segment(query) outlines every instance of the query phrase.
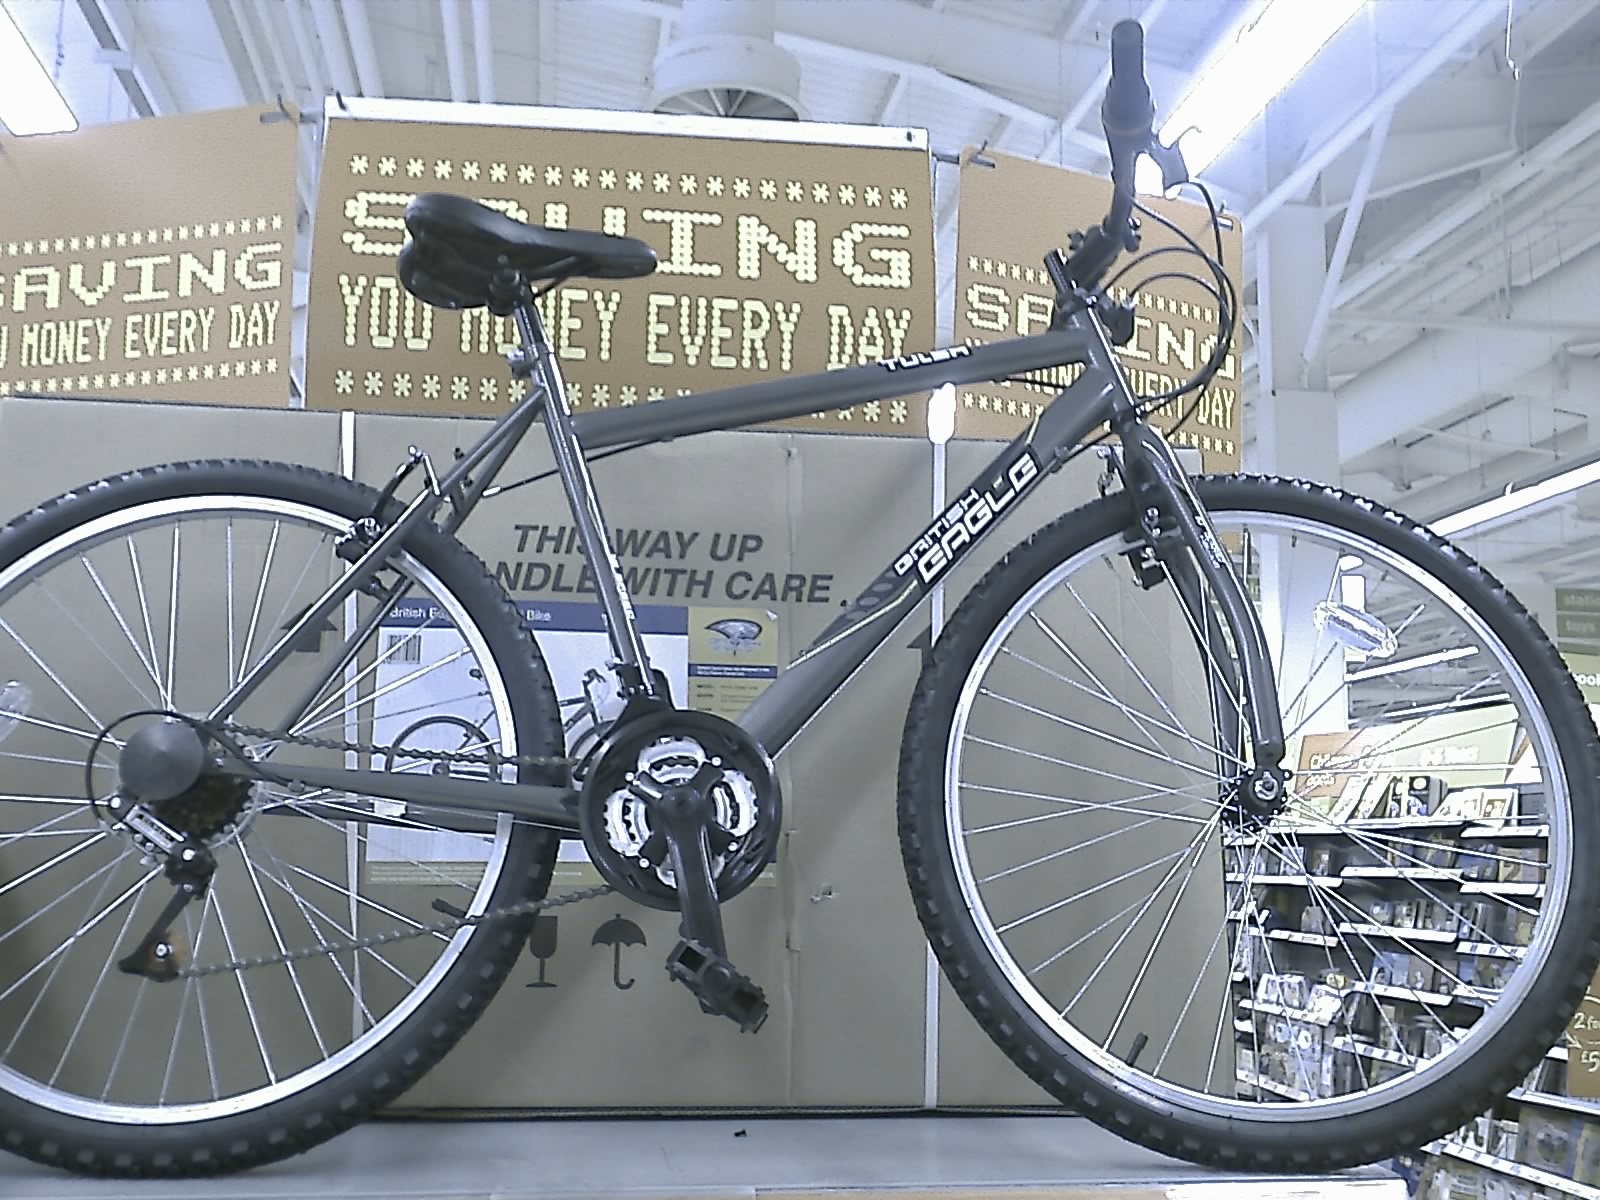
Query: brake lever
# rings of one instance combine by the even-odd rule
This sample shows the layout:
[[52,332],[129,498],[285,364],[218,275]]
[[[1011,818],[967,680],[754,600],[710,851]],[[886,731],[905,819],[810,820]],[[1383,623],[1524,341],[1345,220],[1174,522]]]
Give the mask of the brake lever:
[[1186,164],[1176,137],[1170,145],[1164,146],[1153,136],[1146,152],[1162,171],[1164,192],[1190,181]]

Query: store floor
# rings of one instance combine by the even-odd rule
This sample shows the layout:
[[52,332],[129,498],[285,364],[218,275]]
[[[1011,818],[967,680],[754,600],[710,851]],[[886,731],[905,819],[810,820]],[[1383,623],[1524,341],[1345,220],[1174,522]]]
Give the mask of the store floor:
[[221,1181],[128,1183],[81,1180],[0,1155],[0,1196],[10,1200],[186,1200],[246,1200],[382,1198],[390,1200],[506,1200],[524,1197],[647,1197],[652,1200],[783,1192],[786,1200],[823,1192],[896,1193],[896,1200],[909,1200],[908,1193],[938,1191],[956,1200],[1006,1193],[1005,1200],[1299,1200],[1322,1196],[1346,1200],[1404,1200],[1404,1184],[1375,1168],[1321,1181],[1232,1176],[1180,1164],[1130,1145],[1078,1118],[1042,1116],[919,1116],[887,1117],[658,1120],[570,1120],[442,1122],[389,1121],[369,1124],[299,1159]]

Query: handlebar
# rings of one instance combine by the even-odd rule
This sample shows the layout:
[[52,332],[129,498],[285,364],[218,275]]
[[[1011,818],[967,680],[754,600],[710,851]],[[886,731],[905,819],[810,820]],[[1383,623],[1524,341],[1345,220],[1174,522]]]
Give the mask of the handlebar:
[[1119,165],[1125,165],[1151,142],[1154,108],[1144,69],[1144,31],[1137,21],[1125,20],[1114,25],[1111,37],[1111,73],[1101,109],[1101,117],[1112,159],[1114,173]]
[[1178,146],[1162,147],[1153,130],[1155,110],[1145,71],[1143,27],[1135,20],[1122,20],[1113,27],[1110,40],[1111,70],[1100,115],[1110,159],[1114,188],[1110,209],[1098,226],[1089,228],[1078,240],[1069,259],[1046,261],[1059,293],[1064,291],[1068,280],[1093,289],[1123,249],[1137,249],[1137,235],[1131,221],[1134,199],[1135,164],[1140,154],[1147,153],[1160,165],[1167,188],[1186,181],[1187,175]]

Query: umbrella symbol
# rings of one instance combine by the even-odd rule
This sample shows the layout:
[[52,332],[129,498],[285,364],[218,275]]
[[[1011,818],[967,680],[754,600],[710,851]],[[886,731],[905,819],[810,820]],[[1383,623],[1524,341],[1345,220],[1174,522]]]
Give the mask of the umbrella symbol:
[[614,985],[620,990],[626,990],[634,986],[636,980],[631,978],[624,983],[620,977],[620,962],[621,948],[625,945],[647,945],[645,934],[637,925],[619,915],[603,923],[596,931],[592,939],[591,945],[608,945],[612,947],[614,964],[613,973]]

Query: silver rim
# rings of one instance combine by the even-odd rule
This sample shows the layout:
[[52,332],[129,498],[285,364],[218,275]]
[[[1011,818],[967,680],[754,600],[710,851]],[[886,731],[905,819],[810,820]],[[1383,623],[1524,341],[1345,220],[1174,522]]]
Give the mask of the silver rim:
[[[1241,563],[1268,601],[1264,606],[1289,728],[1332,725],[1327,698],[1342,694],[1350,719],[1318,736],[1334,779],[1382,774],[1383,755],[1428,757],[1419,723],[1430,707],[1495,743],[1509,714],[1544,781],[1543,816],[1423,823],[1324,811],[1319,772],[1298,777],[1288,814],[1250,837],[1227,831],[1215,785],[1218,764],[1237,757],[1220,746],[1195,613],[1176,603],[1170,577],[1148,592],[1133,587],[1120,537],[1107,538],[1053,569],[1009,610],[983,645],[959,695],[945,761],[945,824],[963,900],[993,962],[1030,1012],[1088,1061],[1163,1101],[1224,1118],[1286,1121],[1347,1116],[1414,1095],[1473,1054],[1512,1019],[1548,954],[1572,881],[1571,802],[1550,726],[1527,678],[1483,620],[1436,579],[1389,548],[1316,521],[1256,511],[1212,514]],[[1359,657],[1324,624],[1308,647],[1297,601],[1322,591],[1344,603],[1355,594],[1346,576],[1363,578],[1363,607],[1400,631],[1388,658]],[[1416,908],[1496,903],[1523,925],[1517,939],[1489,932],[1478,910],[1450,931],[1376,922],[1362,903],[1385,888]],[[1475,883],[1460,870],[1430,865],[1445,833],[1480,838],[1497,870],[1545,852],[1538,884]],[[1316,977],[1306,965],[1346,966],[1339,1004],[1380,1014],[1371,1043],[1340,1016],[1318,1033],[1290,976]],[[1322,1058],[1384,1064],[1359,1088],[1309,1076],[1307,1063]],[[1321,913],[1312,933],[1258,920],[1264,893],[1290,913],[1294,894]],[[1458,781],[1495,775],[1497,764],[1481,756],[1477,763],[1427,769],[1453,778],[1463,810],[1474,793]],[[1380,857],[1391,865],[1355,866],[1326,877],[1295,861],[1323,864],[1322,847],[1341,844],[1350,864]],[[1401,953],[1435,973],[1425,988],[1387,982]],[[1511,964],[1495,989],[1472,993],[1482,958]],[[1273,1076],[1240,1066],[1280,1065],[1276,1035],[1301,1043]],[[1002,867],[993,845],[1004,837],[1022,848],[1021,862]],[[1066,935],[1039,936],[1045,917],[1068,924]],[[1388,1041],[1420,1038],[1419,1054],[1388,1049]],[[1269,974],[1281,1001],[1260,1000]],[[1333,1036],[1335,1054],[1303,1042]],[[1090,604],[1111,589],[1118,599],[1104,608]],[[1064,703],[1052,710],[1036,700],[1047,693]],[[1305,679],[1283,678],[1304,661]],[[1317,992],[1318,1016],[1333,1002]]]
[[[119,973],[107,947],[127,952],[172,892],[82,798],[90,738],[119,713],[141,705],[202,713],[222,692],[205,688],[262,657],[293,614],[327,584],[332,541],[350,522],[317,507],[266,497],[238,495],[157,500],[84,523],[0,571],[0,670],[31,693],[26,708],[0,713],[0,759],[15,777],[0,799],[0,1013],[0,1088],[39,1108],[106,1122],[152,1125],[202,1121],[255,1110],[315,1086],[383,1043],[442,982],[472,937],[468,928],[374,949],[160,985]],[[372,801],[340,792],[295,797],[260,783],[230,832],[216,832],[217,877],[204,905],[191,904],[177,927],[197,964],[245,958],[438,920],[428,901],[441,896],[463,912],[483,912],[503,869],[512,823],[503,813],[477,833],[441,832],[425,815],[381,807],[388,820],[374,825]],[[402,553],[391,564],[414,583],[409,597],[432,600],[426,619],[380,627],[390,643],[365,654],[319,697],[295,730],[338,739],[377,741],[436,709],[470,717],[496,751],[517,753],[506,683],[461,602],[416,560]],[[430,741],[420,734],[409,745],[466,749],[458,725]],[[115,775],[108,746],[92,772],[98,794]],[[60,943],[41,936],[49,918],[67,918]],[[203,649],[186,640],[184,620],[200,625]],[[427,769],[427,763],[401,757],[393,769]],[[323,654],[331,656],[339,631],[330,629]],[[270,763],[271,746],[251,750]]]

